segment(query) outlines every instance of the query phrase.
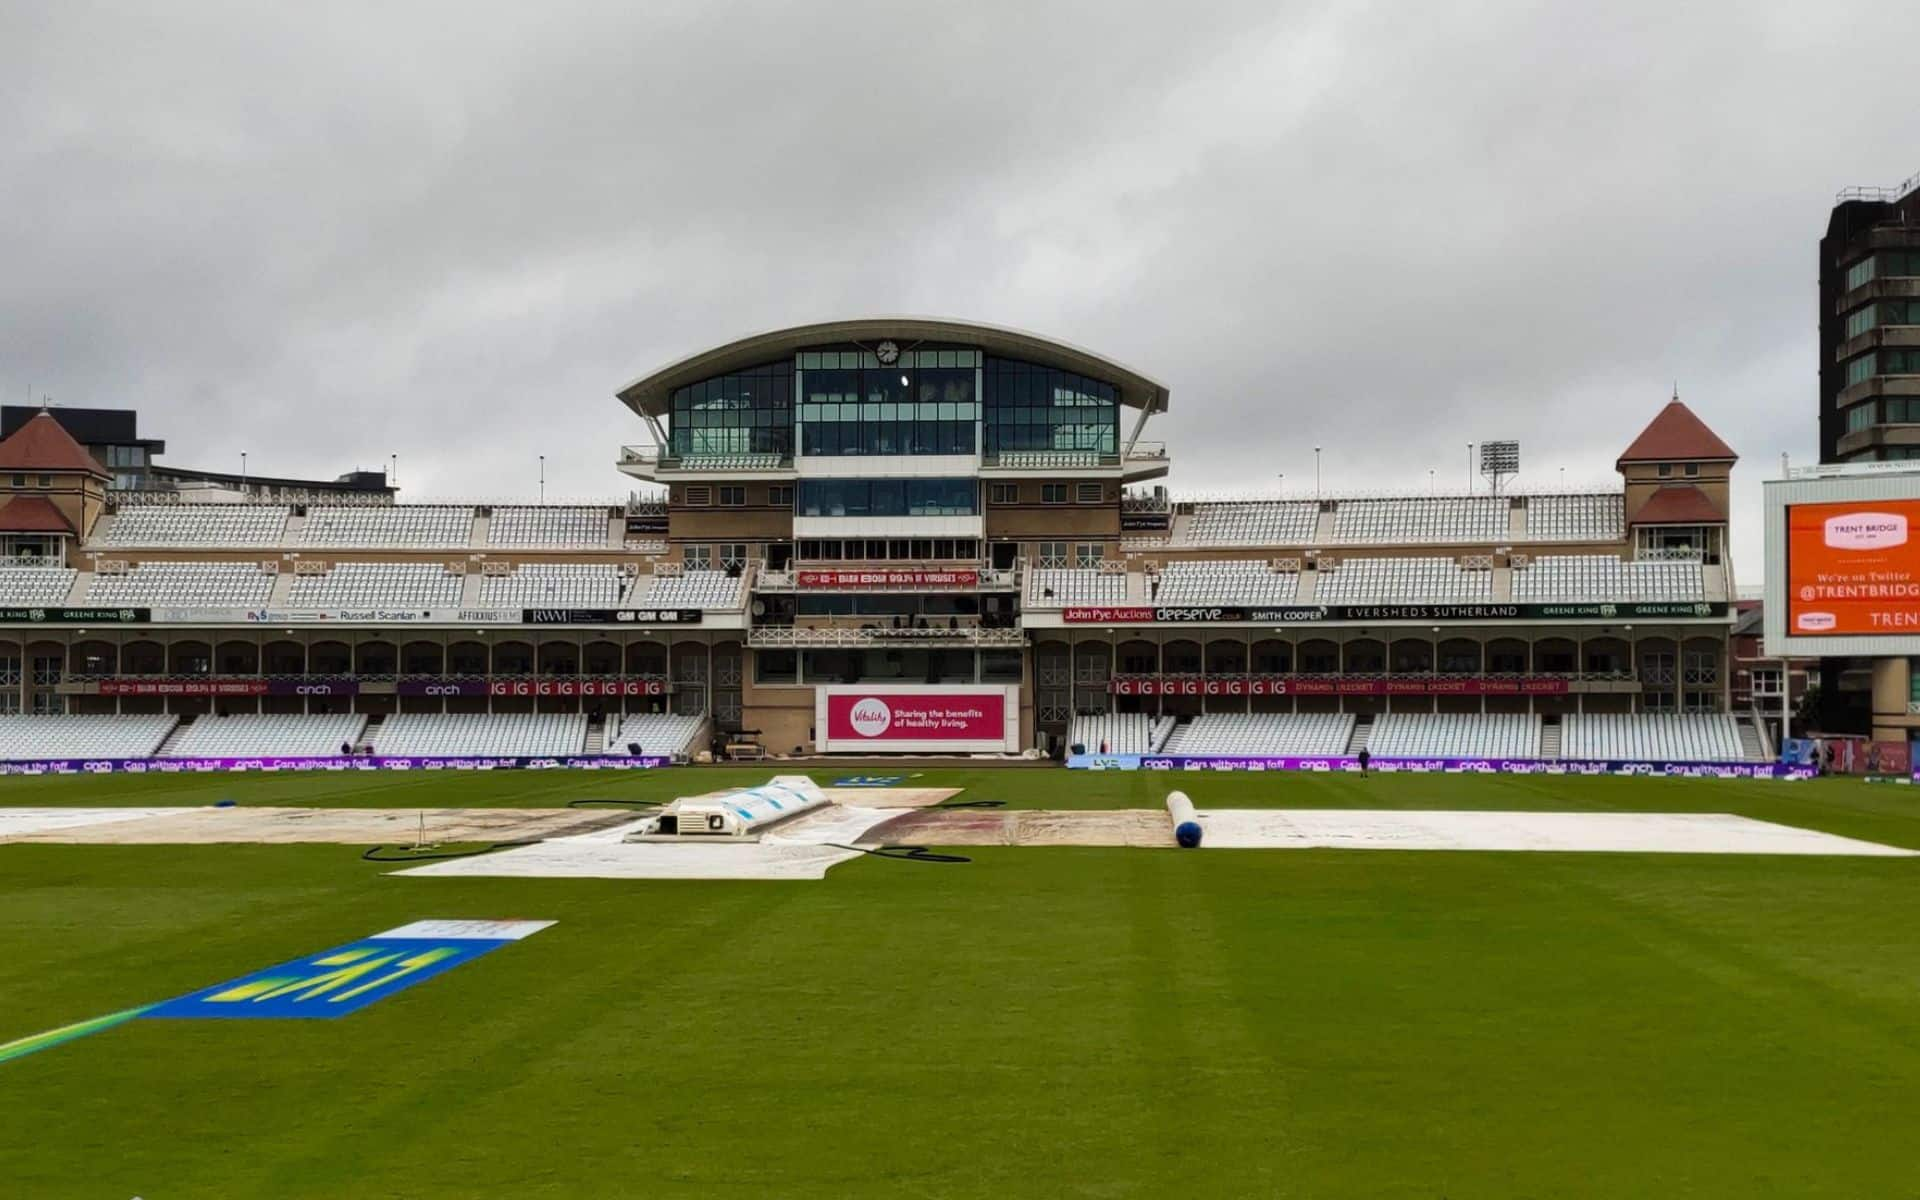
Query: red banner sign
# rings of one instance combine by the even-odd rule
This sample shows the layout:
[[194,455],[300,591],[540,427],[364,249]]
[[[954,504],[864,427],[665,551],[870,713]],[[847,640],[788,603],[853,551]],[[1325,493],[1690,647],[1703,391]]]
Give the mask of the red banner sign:
[[[104,697],[215,697],[312,694],[317,695],[351,694],[363,688],[356,681],[335,679],[302,681],[295,679],[240,678],[232,679],[154,679],[122,678],[100,680],[97,693]],[[407,695],[482,695],[525,697],[628,697],[665,695],[668,689],[665,680],[518,679],[490,681],[482,688],[477,681],[452,680],[437,686],[428,681],[405,681],[395,690]]]
[[860,743],[883,747],[892,743],[997,742],[1003,740],[1006,720],[1005,695],[1001,690],[984,690],[963,692],[911,692],[889,691],[864,694],[857,690],[830,693],[825,697],[826,735],[834,743]]
[[1288,694],[1290,681],[1285,677],[1269,677],[1216,676],[1203,679],[1196,677],[1117,677],[1109,681],[1109,691],[1115,695],[1228,696],[1259,696]]
[[490,681],[486,694],[502,697],[614,697],[655,696],[667,694],[667,683],[662,680],[601,680],[526,679]]
[[98,687],[98,695],[121,697],[148,696],[256,696],[268,694],[271,685],[267,679],[232,679],[150,680],[123,678],[100,680]]
[[820,569],[797,571],[796,580],[799,587],[841,588],[888,587],[939,588],[973,588],[979,585],[979,571],[970,569],[940,570],[886,569],[880,570]]
[[1109,679],[1108,690],[1114,695],[1146,696],[1384,695],[1558,695],[1568,693],[1571,681],[1563,677],[1347,677],[1328,675],[1215,676],[1204,677],[1186,676],[1117,676]]

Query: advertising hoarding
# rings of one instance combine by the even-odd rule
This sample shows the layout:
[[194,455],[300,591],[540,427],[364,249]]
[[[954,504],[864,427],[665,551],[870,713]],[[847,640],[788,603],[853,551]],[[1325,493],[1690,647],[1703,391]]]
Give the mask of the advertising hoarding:
[[1920,536],[1920,500],[1872,500],[1850,502],[1789,504],[1786,509],[1788,632],[1799,638],[1920,632]]
[[901,587],[921,589],[970,589],[979,586],[979,571],[972,569],[924,570],[918,569],[891,569],[869,570],[845,569],[808,569],[795,572],[797,586],[804,588],[830,588],[853,589],[868,587]]
[[1301,624],[1347,622],[1435,621],[1680,619],[1720,619],[1728,613],[1725,602],[1694,601],[1666,602],[1601,602],[1536,604],[1299,605],[1278,607],[1109,605],[1105,606],[1067,606],[1060,611],[1063,624]]
[[1144,676],[1126,675],[1110,677],[1107,690],[1113,695],[1142,696],[1407,695],[1561,695],[1570,692],[1570,679],[1556,676],[1414,677],[1401,678],[1360,676],[1297,675]]
[[1827,465],[1793,470],[1789,477],[1764,482],[1766,528],[1763,650],[1768,657],[1811,656],[1880,661],[1920,657],[1920,463],[1889,462]]
[[830,685],[816,690],[815,743],[825,753],[1014,753],[1020,749],[1018,686],[1008,685]]

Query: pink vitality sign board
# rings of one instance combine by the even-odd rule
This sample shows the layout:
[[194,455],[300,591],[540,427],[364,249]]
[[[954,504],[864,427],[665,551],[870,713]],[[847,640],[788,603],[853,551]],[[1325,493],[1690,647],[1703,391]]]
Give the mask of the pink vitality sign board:
[[817,748],[824,752],[891,752],[952,753],[1017,752],[1019,748],[1019,711],[1014,686],[926,685],[839,685],[817,689],[815,727]]

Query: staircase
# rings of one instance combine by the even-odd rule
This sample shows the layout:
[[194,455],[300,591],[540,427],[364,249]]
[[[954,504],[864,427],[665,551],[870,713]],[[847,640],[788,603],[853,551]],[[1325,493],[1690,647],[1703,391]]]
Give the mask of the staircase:
[[1357,717],[1355,726],[1345,750],[1346,756],[1355,756],[1365,749],[1370,739],[1374,717],[1370,714],[1362,714]]
[[152,753],[152,757],[167,757],[171,756],[173,748],[183,733],[197,718],[193,715],[187,715],[180,718],[167,735]]
[[1750,762],[1763,762],[1771,759],[1765,739],[1756,719],[1750,716],[1736,717],[1736,724],[1740,742],[1742,760]]
[[1183,737],[1183,733],[1190,725],[1193,718],[1187,715],[1183,715],[1175,717],[1175,722],[1163,740],[1157,753],[1178,753],[1174,746],[1175,741]]
[[1560,759],[1561,755],[1563,727],[1560,718],[1556,714],[1543,717],[1540,741],[1540,756],[1544,759]]
[[1151,732],[1148,753],[1159,754],[1163,752],[1166,744],[1177,727],[1177,720],[1172,717],[1161,717],[1154,722]]
[[590,754],[599,754],[605,752],[607,748],[606,739],[611,731],[604,715],[598,714],[590,714],[582,752]]
[[375,714],[370,717],[353,749],[358,752],[368,747],[373,743],[376,732],[384,720],[384,714]]

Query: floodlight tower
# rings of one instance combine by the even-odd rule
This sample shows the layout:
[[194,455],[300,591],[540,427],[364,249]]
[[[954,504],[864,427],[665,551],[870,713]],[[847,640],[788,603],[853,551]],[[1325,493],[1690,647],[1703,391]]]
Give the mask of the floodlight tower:
[[1481,441],[1479,449],[1479,473],[1489,480],[1494,495],[1499,495],[1506,479],[1518,473],[1519,467],[1519,442],[1512,440]]

